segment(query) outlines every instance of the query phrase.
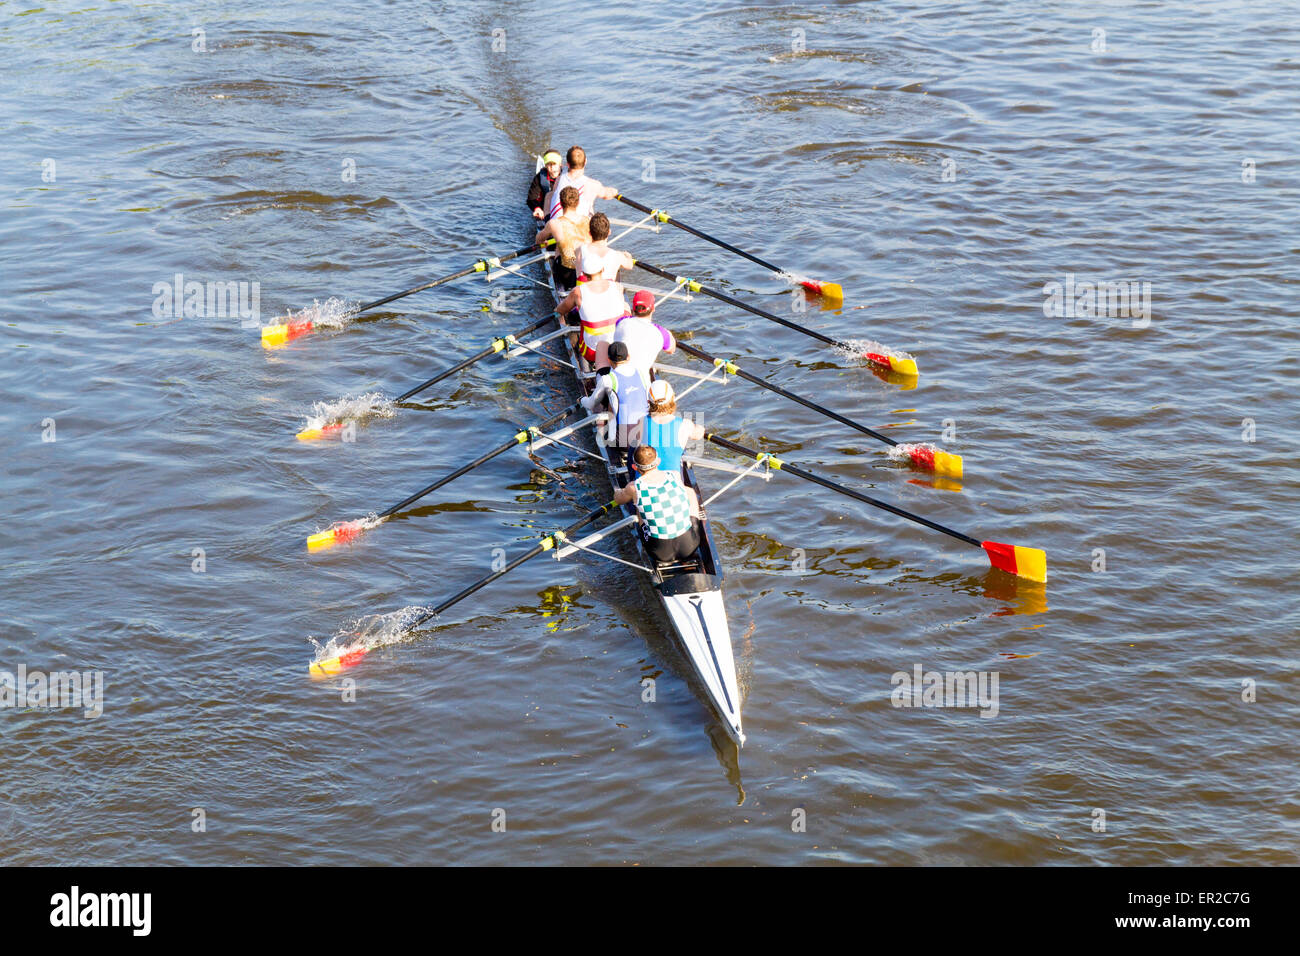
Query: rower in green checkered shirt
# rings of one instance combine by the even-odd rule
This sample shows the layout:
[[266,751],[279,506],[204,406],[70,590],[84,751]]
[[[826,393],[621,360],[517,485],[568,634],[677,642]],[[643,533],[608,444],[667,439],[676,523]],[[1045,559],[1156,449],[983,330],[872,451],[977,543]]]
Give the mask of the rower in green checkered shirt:
[[634,454],[634,467],[640,476],[617,491],[614,500],[619,505],[635,503],[641,522],[642,535],[652,556],[659,562],[682,561],[691,558],[699,548],[699,534],[693,520],[704,518],[695,490],[683,484],[680,473],[660,470],[657,449],[648,445],[639,445]]

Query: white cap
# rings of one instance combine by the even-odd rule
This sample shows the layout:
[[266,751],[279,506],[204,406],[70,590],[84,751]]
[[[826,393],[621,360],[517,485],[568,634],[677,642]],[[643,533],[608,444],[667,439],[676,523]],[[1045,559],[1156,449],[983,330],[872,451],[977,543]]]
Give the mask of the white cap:
[[672,386],[666,379],[656,379],[651,385],[649,389],[649,400],[657,402],[661,402],[673,399],[674,393]]
[[604,257],[589,246],[583,246],[579,258],[579,271],[586,275],[592,276],[600,274],[604,267]]

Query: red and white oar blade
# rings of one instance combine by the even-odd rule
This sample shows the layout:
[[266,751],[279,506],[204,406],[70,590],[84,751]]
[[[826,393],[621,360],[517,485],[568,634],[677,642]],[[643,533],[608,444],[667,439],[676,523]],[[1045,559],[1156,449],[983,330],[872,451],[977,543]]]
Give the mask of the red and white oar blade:
[[1046,556],[1043,550],[989,541],[985,541],[980,544],[988,555],[992,567],[1031,581],[1046,583]]

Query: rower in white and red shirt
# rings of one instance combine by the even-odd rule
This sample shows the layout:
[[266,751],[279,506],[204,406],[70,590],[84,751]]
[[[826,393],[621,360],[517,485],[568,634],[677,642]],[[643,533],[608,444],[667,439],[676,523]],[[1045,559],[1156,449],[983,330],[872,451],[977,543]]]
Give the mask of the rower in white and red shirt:
[[585,152],[580,146],[573,146],[566,153],[567,168],[560,175],[547,198],[547,219],[560,213],[559,193],[566,186],[572,186],[579,191],[580,198],[575,218],[584,219],[592,216],[594,199],[613,199],[618,195],[616,190],[586,176],[585,171],[586,157]]
[[655,302],[653,293],[644,289],[634,293],[631,314],[617,321],[612,341],[623,342],[628,346],[630,363],[648,377],[651,369],[661,352],[672,354],[676,349],[675,339],[669,330],[653,321]]
[[599,369],[608,365],[607,355],[608,345],[612,342],[617,322],[628,313],[622,285],[603,277],[604,259],[587,246],[583,246],[578,257],[578,284],[557,307],[558,315],[565,317],[576,308],[580,319],[580,331],[572,340],[582,358],[594,368]]

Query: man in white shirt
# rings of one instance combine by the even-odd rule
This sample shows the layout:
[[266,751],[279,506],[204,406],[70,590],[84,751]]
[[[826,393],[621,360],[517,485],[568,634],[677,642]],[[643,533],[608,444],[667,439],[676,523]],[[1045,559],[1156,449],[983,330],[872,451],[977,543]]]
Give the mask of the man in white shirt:
[[613,341],[625,343],[628,349],[630,363],[647,376],[662,351],[671,354],[675,352],[676,342],[671,332],[653,321],[655,302],[653,293],[647,290],[640,290],[633,297],[631,314],[620,319],[614,330]]
[[566,153],[567,168],[559,177],[546,199],[547,219],[560,213],[559,195],[564,186],[572,186],[579,191],[580,199],[574,219],[585,219],[592,216],[594,199],[613,199],[618,195],[616,190],[586,176],[585,171],[586,156],[584,150],[578,146],[573,146]]

